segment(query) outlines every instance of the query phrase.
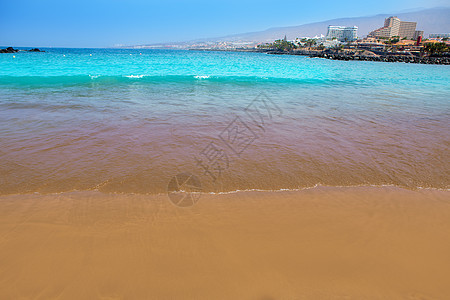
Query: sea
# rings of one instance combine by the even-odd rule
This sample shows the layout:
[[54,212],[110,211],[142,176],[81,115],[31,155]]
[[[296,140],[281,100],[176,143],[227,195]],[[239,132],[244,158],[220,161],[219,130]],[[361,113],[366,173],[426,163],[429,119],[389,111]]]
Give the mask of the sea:
[[366,186],[394,186],[413,190],[424,189],[448,190],[450,181],[450,66],[357,61],[337,61],[299,56],[238,52],[134,49],[78,49],[46,48],[44,53],[24,52],[0,55],[0,195],[41,193],[46,194],[76,191],[96,191],[104,193],[139,194],[165,194],[185,188],[205,193],[224,193],[247,190],[265,191],[300,190],[320,186],[343,187]]

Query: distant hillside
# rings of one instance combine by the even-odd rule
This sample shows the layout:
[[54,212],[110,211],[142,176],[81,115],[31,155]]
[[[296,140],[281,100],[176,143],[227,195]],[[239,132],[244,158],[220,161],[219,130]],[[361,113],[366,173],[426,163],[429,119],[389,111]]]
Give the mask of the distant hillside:
[[424,35],[427,36],[431,33],[446,33],[450,32],[450,7],[441,8],[436,8],[428,9],[412,12],[393,14],[384,14],[366,17],[344,18],[330,20],[296,26],[286,27],[271,28],[265,31],[239,34],[218,38],[208,39],[208,41],[237,41],[266,42],[281,38],[286,35],[288,39],[293,39],[304,36],[313,36],[322,34],[326,35],[328,25],[335,25],[358,26],[358,35],[361,37],[366,35],[373,30],[383,26],[384,19],[390,16],[395,15],[404,21],[413,21],[417,22],[417,30],[424,30]]
[[385,17],[396,16],[405,21],[413,21],[417,22],[417,30],[423,30],[425,38],[431,33],[450,33],[450,7],[437,7],[439,8],[426,9],[409,12],[399,13],[382,14],[373,16],[335,19],[296,26],[271,28],[264,31],[238,34],[221,37],[202,39],[164,44],[139,45],[135,46],[124,46],[125,48],[132,47],[140,47],[163,48],[175,46],[179,48],[190,48],[192,44],[201,43],[234,42],[247,42],[251,43],[270,42],[282,38],[286,35],[288,39],[292,40],[298,37],[313,37],[321,34],[326,35],[328,25],[358,26],[358,36],[363,37],[372,31],[383,26]]

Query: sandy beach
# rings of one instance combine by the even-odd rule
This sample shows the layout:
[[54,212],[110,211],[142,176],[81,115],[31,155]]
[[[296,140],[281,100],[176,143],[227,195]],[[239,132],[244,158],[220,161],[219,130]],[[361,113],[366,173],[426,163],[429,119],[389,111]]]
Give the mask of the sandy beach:
[[2,1],[0,11],[0,300],[34,299],[83,300],[402,300],[450,300],[450,8],[439,1],[400,2],[308,1],[123,1],[23,1]]
[[448,281],[450,274],[450,203],[447,191],[429,190],[413,191],[390,187],[319,188],[300,191],[272,192],[242,192],[216,195],[204,194],[197,204],[188,208],[177,208],[164,195],[154,196],[77,192],[47,195],[34,194],[2,196],[0,202],[0,299],[9,299],[448,299],[450,292]]

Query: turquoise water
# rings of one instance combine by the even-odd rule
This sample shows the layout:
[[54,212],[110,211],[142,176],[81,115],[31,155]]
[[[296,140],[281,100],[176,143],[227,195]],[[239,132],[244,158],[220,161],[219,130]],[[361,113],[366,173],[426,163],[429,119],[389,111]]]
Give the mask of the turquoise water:
[[[178,173],[188,171],[200,177],[204,190],[225,191],[240,189],[267,189],[300,188],[318,185],[395,185],[413,188],[425,187],[448,188],[450,164],[448,149],[450,142],[450,70],[449,66],[375,62],[337,61],[297,56],[278,56],[256,53],[153,50],[83,49],[45,49],[45,53],[0,54],[0,142],[1,194],[99,189],[104,191],[156,193],[164,192],[171,177]],[[240,117],[257,137],[239,156],[219,136],[236,117]],[[213,176],[195,161],[211,142],[227,154],[226,167]],[[245,108],[261,95],[277,109],[262,127],[245,113]]]
[[298,81],[306,83],[350,84],[361,85],[419,85],[424,88],[448,85],[449,67],[393,63],[381,64],[374,62],[332,62],[320,59],[312,59],[296,56],[275,56],[253,53],[245,53],[186,51],[140,50],[86,49],[45,49],[47,53],[29,53],[5,54],[0,57],[1,68],[0,75],[2,84],[14,81],[22,83],[81,83],[96,79],[101,82],[118,81],[130,82],[134,79],[143,79],[147,81],[177,80],[187,81],[195,76],[208,76],[215,81],[224,80],[259,81]]

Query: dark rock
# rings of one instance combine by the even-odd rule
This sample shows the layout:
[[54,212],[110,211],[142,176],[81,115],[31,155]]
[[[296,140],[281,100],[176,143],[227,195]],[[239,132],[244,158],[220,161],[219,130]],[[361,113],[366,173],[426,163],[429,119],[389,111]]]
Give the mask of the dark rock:
[[16,53],[20,51],[33,52],[46,52],[44,51],[43,51],[37,48],[33,48],[29,50],[21,50],[15,49],[11,47],[9,47],[5,49],[0,49],[0,53]]
[[7,47],[6,49],[0,49],[0,53],[15,53],[19,51],[20,50],[15,49],[11,47]]

